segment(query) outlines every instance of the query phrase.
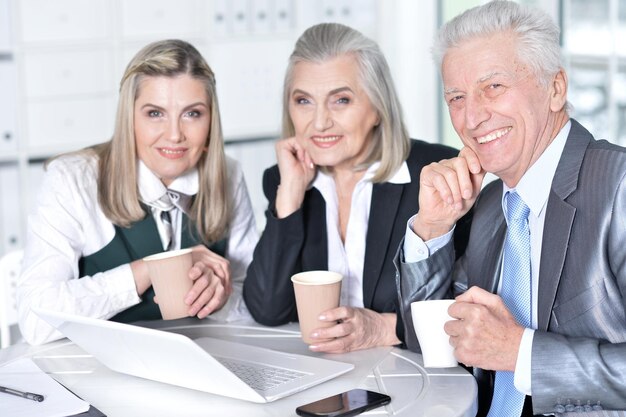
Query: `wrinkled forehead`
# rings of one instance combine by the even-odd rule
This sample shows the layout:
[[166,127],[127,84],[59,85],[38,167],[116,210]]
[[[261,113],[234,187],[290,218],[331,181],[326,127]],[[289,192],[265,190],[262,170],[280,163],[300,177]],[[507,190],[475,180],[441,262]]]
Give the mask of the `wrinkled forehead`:
[[493,77],[497,74],[510,77],[526,76],[528,69],[519,59],[514,38],[505,34],[496,34],[491,36],[477,37],[466,40],[448,49],[442,59],[441,74],[445,89],[456,88],[455,84],[477,83]]

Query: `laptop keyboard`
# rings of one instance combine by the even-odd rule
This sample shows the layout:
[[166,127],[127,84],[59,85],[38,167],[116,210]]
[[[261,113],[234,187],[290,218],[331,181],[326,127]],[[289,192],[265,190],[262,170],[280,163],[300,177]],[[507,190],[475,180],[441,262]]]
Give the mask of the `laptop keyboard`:
[[302,372],[266,365],[255,364],[214,356],[218,361],[242,380],[254,389],[258,391],[266,391],[270,389],[302,377],[308,374]]

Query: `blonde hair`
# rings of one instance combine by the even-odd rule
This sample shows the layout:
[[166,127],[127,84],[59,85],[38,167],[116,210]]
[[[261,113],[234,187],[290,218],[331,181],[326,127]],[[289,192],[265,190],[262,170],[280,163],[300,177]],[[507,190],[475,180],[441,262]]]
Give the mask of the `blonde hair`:
[[227,232],[230,208],[227,181],[226,162],[214,74],[200,53],[189,43],[179,40],[165,40],[152,43],[140,50],[128,64],[120,84],[120,92],[113,137],[110,141],[82,150],[87,154],[95,154],[98,158],[98,201],[104,214],[113,223],[122,227],[129,227],[132,223],[143,219],[146,214],[140,203],[137,173],[137,157],[134,133],[134,104],[139,92],[141,81],[147,77],[167,76],[171,78],[185,73],[196,79],[204,82],[209,102],[211,117],[209,134],[207,138],[207,151],[202,154],[197,166],[199,178],[199,190],[192,205],[189,216],[204,243],[214,242],[222,238]]
[[295,66],[298,62],[324,62],[343,55],[353,56],[357,62],[360,80],[370,101],[379,115],[380,123],[374,127],[372,138],[365,160],[356,169],[365,169],[375,161],[380,161],[380,165],[372,178],[372,182],[383,182],[392,177],[406,159],[410,151],[410,140],[403,120],[401,107],[386,60],[377,44],[356,30],[338,23],[323,23],[311,27],[304,32],[297,41],[289,60],[284,81],[283,104],[283,121],[282,134],[284,138],[295,135],[295,128],[289,114],[289,103]]

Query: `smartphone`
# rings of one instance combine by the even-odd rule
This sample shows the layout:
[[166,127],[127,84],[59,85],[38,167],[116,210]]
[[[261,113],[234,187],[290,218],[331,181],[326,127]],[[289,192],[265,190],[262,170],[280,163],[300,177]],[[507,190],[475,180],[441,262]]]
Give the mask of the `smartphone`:
[[301,416],[310,417],[343,417],[354,416],[366,411],[389,403],[392,399],[387,395],[376,392],[360,389],[354,389],[349,391],[316,401],[296,408],[296,413]]

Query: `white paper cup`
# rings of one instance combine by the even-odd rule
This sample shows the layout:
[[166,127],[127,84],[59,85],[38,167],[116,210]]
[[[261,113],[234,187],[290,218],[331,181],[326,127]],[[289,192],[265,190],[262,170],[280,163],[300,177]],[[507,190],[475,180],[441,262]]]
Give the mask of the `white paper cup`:
[[310,344],[321,341],[318,339],[314,340],[309,337],[313,330],[317,328],[331,327],[336,323],[322,321],[318,320],[319,315],[324,311],[338,307],[340,299],[342,275],[336,272],[324,271],[309,271],[296,274],[291,277],[293,283],[300,327],[302,338],[305,343]]
[[194,283],[187,277],[192,266],[192,248],[174,251],[169,251],[160,253],[143,258],[149,270],[149,274],[163,319],[175,319],[189,316],[188,312],[189,306],[185,304],[184,299],[192,287]]
[[448,307],[456,300],[428,300],[415,302],[411,303],[411,309],[413,324],[421,349],[425,367],[439,368],[452,367],[457,366],[457,361],[454,355],[454,349],[449,342],[449,337],[444,330],[444,324],[449,321],[454,319],[447,314]]

